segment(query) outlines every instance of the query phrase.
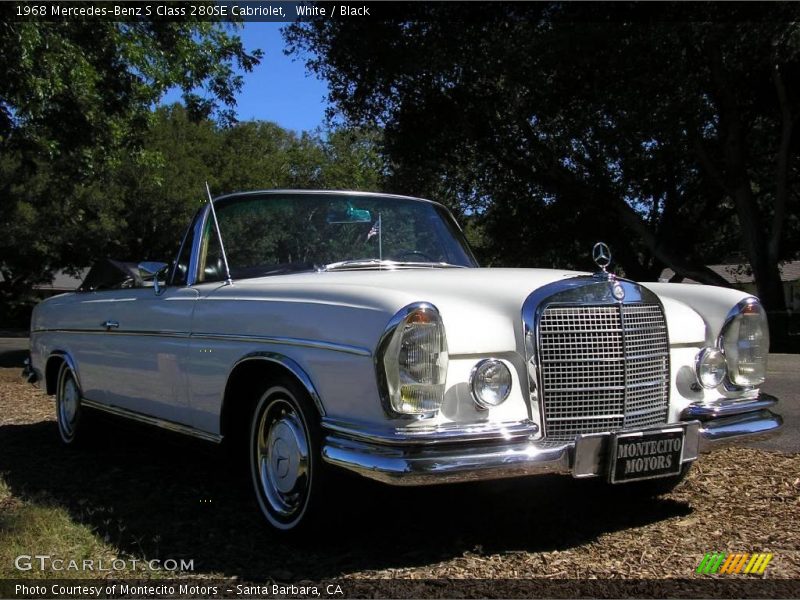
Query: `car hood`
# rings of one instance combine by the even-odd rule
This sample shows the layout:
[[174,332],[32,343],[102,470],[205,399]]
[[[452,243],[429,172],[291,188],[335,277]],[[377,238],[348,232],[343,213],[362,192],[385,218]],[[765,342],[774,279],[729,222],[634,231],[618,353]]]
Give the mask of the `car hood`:
[[[401,308],[415,302],[427,302],[438,308],[445,326],[450,354],[501,353],[523,349],[521,308],[526,298],[535,290],[550,283],[588,274],[584,272],[546,269],[454,269],[450,269],[424,269],[351,271],[306,273],[235,281],[233,285],[218,287],[212,295],[218,300],[262,300],[269,303],[274,314],[267,320],[273,328],[287,323],[286,331],[270,331],[272,335],[309,337],[374,350],[389,320]],[[700,318],[685,305],[667,300],[673,306],[666,312],[679,313],[685,323],[687,315]],[[703,339],[701,320],[694,328],[693,338]],[[292,314],[279,314],[281,305],[291,308]],[[208,314],[210,321],[216,321],[216,315]],[[221,303],[211,303],[222,310]]]

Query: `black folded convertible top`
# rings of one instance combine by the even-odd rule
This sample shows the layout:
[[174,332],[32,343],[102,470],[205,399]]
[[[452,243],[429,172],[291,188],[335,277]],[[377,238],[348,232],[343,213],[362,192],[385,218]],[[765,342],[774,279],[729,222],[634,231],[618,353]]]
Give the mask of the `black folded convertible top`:
[[101,259],[92,266],[78,290],[83,291],[90,291],[114,289],[140,287],[144,284],[139,272],[137,263],[118,261],[110,259]]

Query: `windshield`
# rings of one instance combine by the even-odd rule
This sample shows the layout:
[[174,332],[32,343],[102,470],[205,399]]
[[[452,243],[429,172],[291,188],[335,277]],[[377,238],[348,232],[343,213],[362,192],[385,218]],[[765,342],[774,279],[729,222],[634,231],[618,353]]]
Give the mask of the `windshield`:
[[[244,195],[219,201],[215,207],[233,279],[311,270],[401,267],[473,267],[477,265],[460,231],[448,212],[438,205],[424,201],[380,196],[337,194],[286,194]],[[224,269],[212,218],[206,221],[200,258],[199,281],[224,280]]]

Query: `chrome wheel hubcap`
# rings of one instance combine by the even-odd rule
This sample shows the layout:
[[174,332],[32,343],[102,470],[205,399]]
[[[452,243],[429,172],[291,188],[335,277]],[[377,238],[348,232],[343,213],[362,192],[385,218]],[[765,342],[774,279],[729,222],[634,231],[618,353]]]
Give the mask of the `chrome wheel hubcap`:
[[307,493],[309,482],[309,457],[308,442],[300,416],[289,402],[281,399],[273,401],[265,410],[260,419],[257,432],[256,462],[258,470],[259,481],[265,498],[273,511],[282,516],[289,517],[302,508]]
[[74,427],[79,405],[79,394],[77,386],[75,382],[71,377],[67,377],[63,384],[61,398],[59,404],[59,414],[61,426],[67,435],[71,435],[74,431]]

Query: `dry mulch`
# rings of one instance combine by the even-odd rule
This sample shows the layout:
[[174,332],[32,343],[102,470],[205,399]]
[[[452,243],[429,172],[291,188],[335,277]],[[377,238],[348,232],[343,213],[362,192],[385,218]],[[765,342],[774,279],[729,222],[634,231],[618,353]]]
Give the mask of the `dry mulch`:
[[0,426],[11,424],[26,424],[55,419],[54,405],[51,397],[47,396],[34,386],[25,383],[21,376],[21,368],[0,368]]
[[[330,498],[330,520],[304,540],[287,540],[262,525],[245,483],[217,449],[134,426],[99,426],[98,437],[86,450],[63,449],[56,440],[52,400],[19,379],[19,369],[0,369],[0,472],[16,499],[47,498],[68,508],[76,520],[101,530],[105,526],[121,530],[110,538],[122,554],[194,558],[197,575],[252,580],[411,578],[429,580],[452,579],[633,579],[702,578],[693,572],[705,552],[770,552],[775,555],[763,578],[799,580],[800,572],[800,456],[743,448],[726,448],[701,457],[679,489],[662,499],[641,503],[601,493],[598,487],[563,476],[415,489],[391,488],[348,477]],[[512,595],[507,588],[498,587],[498,595]]]

